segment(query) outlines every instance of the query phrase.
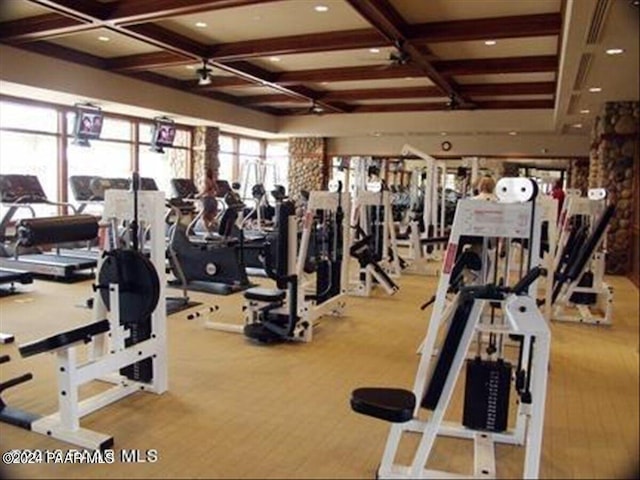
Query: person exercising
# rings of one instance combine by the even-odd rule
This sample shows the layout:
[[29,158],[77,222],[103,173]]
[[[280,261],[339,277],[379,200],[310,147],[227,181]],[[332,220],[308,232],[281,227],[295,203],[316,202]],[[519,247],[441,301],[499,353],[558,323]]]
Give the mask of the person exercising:
[[217,214],[218,212],[216,183],[214,178],[213,169],[207,167],[203,189],[197,197],[201,199],[203,212],[202,219],[207,232],[204,238],[213,238],[217,224]]

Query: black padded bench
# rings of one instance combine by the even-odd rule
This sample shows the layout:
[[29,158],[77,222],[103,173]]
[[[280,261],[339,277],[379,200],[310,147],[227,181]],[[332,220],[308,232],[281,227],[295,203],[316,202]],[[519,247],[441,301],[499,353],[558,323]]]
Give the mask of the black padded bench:
[[20,356],[27,357],[64,347],[80,341],[89,342],[92,336],[110,331],[110,324],[109,320],[105,319],[92,323],[45,338],[28,343],[19,347]]
[[284,301],[286,295],[286,291],[278,289],[273,289],[267,288],[258,287],[249,289],[244,292],[244,299],[251,300],[263,302],[279,302]]
[[387,388],[376,388],[367,387],[354,390],[351,397],[351,407],[353,411],[376,418],[395,423],[403,423],[412,419],[416,403],[415,395],[411,392],[403,389]]

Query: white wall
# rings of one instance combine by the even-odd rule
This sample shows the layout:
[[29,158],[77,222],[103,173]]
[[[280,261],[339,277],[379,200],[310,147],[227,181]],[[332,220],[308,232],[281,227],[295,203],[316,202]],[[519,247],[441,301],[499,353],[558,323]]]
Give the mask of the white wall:
[[[381,136],[339,137],[328,139],[327,152],[331,155],[400,155],[402,147],[407,143],[433,156],[480,156],[547,157],[551,158],[581,156],[589,156],[589,141],[588,137],[573,135],[559,135],[551,133],[549,134],[489,135],[459,135],[401,136],[387,137]],[[442,151],[441,144],[444,140],[452,143],[452,148],[448,152]]]
[[152,118],[159,115],[166,114],[181,123],[239,126],[245,129],[261,132],[263,136],[275,133],[276,119],[270,115],[218,101],[104,71],[7,46],[0,45],[0,93],[51,102],[72,105],[77,102],[90,101],[96,102],[107,112],[122,113]]

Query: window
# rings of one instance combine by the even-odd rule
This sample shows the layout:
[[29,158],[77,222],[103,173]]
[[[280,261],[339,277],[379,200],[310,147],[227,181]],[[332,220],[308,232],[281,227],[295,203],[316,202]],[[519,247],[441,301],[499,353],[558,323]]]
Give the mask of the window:
[[190,132],[183,129],[177,129],[174,141],[174,147],[164,147],[164,153],[153,152],[148,145],[139,145],[139,172],[142,177],[149,177],[154,178],[159,189],[164,192],[166,197],[171,197],[173,193],[171,185],[171,180],[175,178],[189,178],[189,160],[190,156],[188,148],[183,147],[183,145],[189,145],[190,139]]
[[260,140],[241,138],[239,142],[240,181],[241,184],[242,198],[250,204],[253,199],[250,191],[254,185],[261,183],[265,184],[265,175],[264,162],[261,161],[261,144]]
[[220,135],[219,140],[219,160],[220,164],[218,177],[222,180],[226,180],[231,183],[237,179],[234,176],[234,162],[235,158],[234,145],[234,140],[232,136]]
[[[283,185],[288,192],[288,169],[289,165],[288,142],[267,142],[266,149],[267,177],[265,181],[265,187],[269,192],[273,187],[275,185]],[[269,175],[271,171],[273,175]],[[269,165],[273,166],[270,169]]]
[[[58,179],[57,164],[57,136],[49,135],[0,131],[0,174],[27,174],[37,176],[49,201],[57,201],[58,197],[57,192]],[[56,206],[34,204],[34,209],[36,216],[49,216],[58,214]],[[28,209],[19,209],[13,218],[17,219],[32,216]],[[2,206],[0,215],[4,216],[8,208]]]
[[26,130],[41,132],[57,133],[57,111],[51,108],[27,105],[5,101],[0,101],[0,128],[4,129],[8,128]]

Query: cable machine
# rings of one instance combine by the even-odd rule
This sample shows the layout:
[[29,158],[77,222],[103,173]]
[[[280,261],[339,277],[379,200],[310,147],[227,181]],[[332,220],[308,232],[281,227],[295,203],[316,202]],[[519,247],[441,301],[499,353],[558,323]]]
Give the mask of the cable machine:
[[[536,281],[542,270],[533,255],[528,258],[528,272],[510,288],[497,282],[460,288],[447,308],[444,308],[458,247],[464,235],[507,239],[526,238],[531,242],[533,253],[539,248],[540,220],[535,206],[536,186],[530,179],[500,179],[497,188],[502,203],[461,200],[458,206],[444,260],[443,270],[426,338],[422,345],[419,365],[412,390],[369,387],[355,389],[350,397],[353,411],[392,423],[377,476],[381,478],[463,478],[461,474],[434,470],[428,465],[436,438],[442,435],[474,441],[473,478],[494,478],[496,474],[495,444],[500,443],[524,446],[523,478],[538,478],[541,454],[550,344],[550,329],[537,307],[535,297]],[[463,415],[460,422],[443,421],[465,362],[466,367]],[[418,444],[408,465],[399,463],[396,459],[404,434],[418,435]],[[509,359],[503,341],[512,336],[519,344],[517,357]],[[510,393],[512,389],[519,399],[514,424],[509,422]],[[472,350],[474,337],[476,350]]]

